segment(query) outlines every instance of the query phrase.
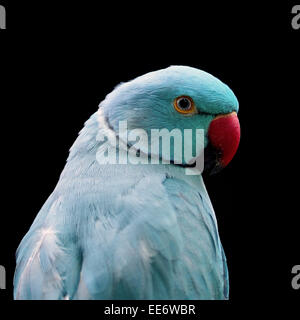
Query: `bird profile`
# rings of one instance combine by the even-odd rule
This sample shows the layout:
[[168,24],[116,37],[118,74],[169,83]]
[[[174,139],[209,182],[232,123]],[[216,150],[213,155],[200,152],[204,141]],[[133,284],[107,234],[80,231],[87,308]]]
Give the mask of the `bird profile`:
[[173,66],[151,72],[119,85],[100,103],[99,108],[88,120],[71,148],[66,165],[54,190],[41,209],[17,251],[17,263],[14,280],[14,298],[24,300],[43,299],[47,300],[142,299],[229,299],[229,280],[226,259],[219,235],[216,217],[201,175],[203,170],[214,174],[229,164],[237,150],[240,137],[240,127],[237,115],[239,106],[237,98],[229,87],[220,80],[206,72],[188,66]]

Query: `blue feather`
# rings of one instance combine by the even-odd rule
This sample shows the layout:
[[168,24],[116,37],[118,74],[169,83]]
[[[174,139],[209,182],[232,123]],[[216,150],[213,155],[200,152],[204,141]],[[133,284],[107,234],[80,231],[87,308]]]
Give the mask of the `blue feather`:
[[[101,132],[114,134],[119,120],[128,120],[130,129],[140,126],[146,130],[153,128],[199,128],[206,130],[215,113],[230,112],[239,108],[233,92],[219,80],[208,74],[192,68],[179,66],[168,68],[120,85],[101,103],[100,108],[87,122],[71,149],[68,160],[55,189],[40,211],[29,231],[22,241],[17,252],[17,265],[14,281],[14,299],[228,299],[228,273],[225,255],[220,241],[215,214],[201,176],[186,176],[184,168],[174,165],[120,165],[101,165],[96,161],[101,144],[97,137]],[[186,118],[174,113],[168,101],[172,96],[183,94],[193,95],[198,106],[204,113],[196,119]]]

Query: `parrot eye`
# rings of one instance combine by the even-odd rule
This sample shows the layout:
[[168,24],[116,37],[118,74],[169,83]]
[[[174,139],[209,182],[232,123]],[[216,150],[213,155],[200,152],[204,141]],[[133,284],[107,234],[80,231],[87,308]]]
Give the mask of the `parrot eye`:
[[193,100],[190,97],[186,96],[179,96],[181,97],[177,97],[174,101],[174,107],[177,112],[184,114],[191,114],[195,112],[195,108]]

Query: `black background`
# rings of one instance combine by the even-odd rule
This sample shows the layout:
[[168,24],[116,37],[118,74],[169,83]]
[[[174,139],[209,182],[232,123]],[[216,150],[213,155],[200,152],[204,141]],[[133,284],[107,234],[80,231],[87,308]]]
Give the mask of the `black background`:
[[[291,268],[300,262],[298,233],[300,222],[297,204],[298,182],[297,130],[299,101],[300,44],[300,32],[291,28],[291,9],[295,2],[278,4],[257,2],[224,4],[213,2],[209,5],[187,1],[183,3],[142,2],[135,4],[114,2],[109,6],[97,1],[90,3],[72,1],[28,2],[16,4],[0,1],[7,9],[7,30],[0,30],[0,81],[2,173],[2,198],[0,245],[0,263],[7,269],[7,290],[0,291],[0,304],[12,308],[12,281],[15,264],[15,250],[41,207],[54,188],[65,163],[69,149],[86,120],[96,111],[99,104],[118,82],[127,81],[147,72],[177,64],[188,65],[202,69],[218,77],[232,88],[240,102],[241,144],[236,156],[227,168],[215,176],[207,177],[205,181],[218,218],[220,233],[228,260],[231,290],[229,303],[199,304],[200,314],[244,315],[253,312],[257,314],[283,310],[287,313],[295,312],[300,292],[291,288]],[[29,306],[19,302],[20,310]],[[241,305],[244,311],[237,312]]]

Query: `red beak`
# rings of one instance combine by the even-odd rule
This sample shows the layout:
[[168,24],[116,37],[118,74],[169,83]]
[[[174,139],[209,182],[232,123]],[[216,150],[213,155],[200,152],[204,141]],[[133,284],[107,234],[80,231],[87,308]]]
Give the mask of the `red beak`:
[[240,139],[240,126],[236,111],[231,113],[222,115],[218,115],[211,123],[209,127],[208,134],[209,139],[212,146],[218,150],[221,154],[220,159],[218,157],[219,165],[223,167],[227,166],[234,156],[238,148],[239,143]]

